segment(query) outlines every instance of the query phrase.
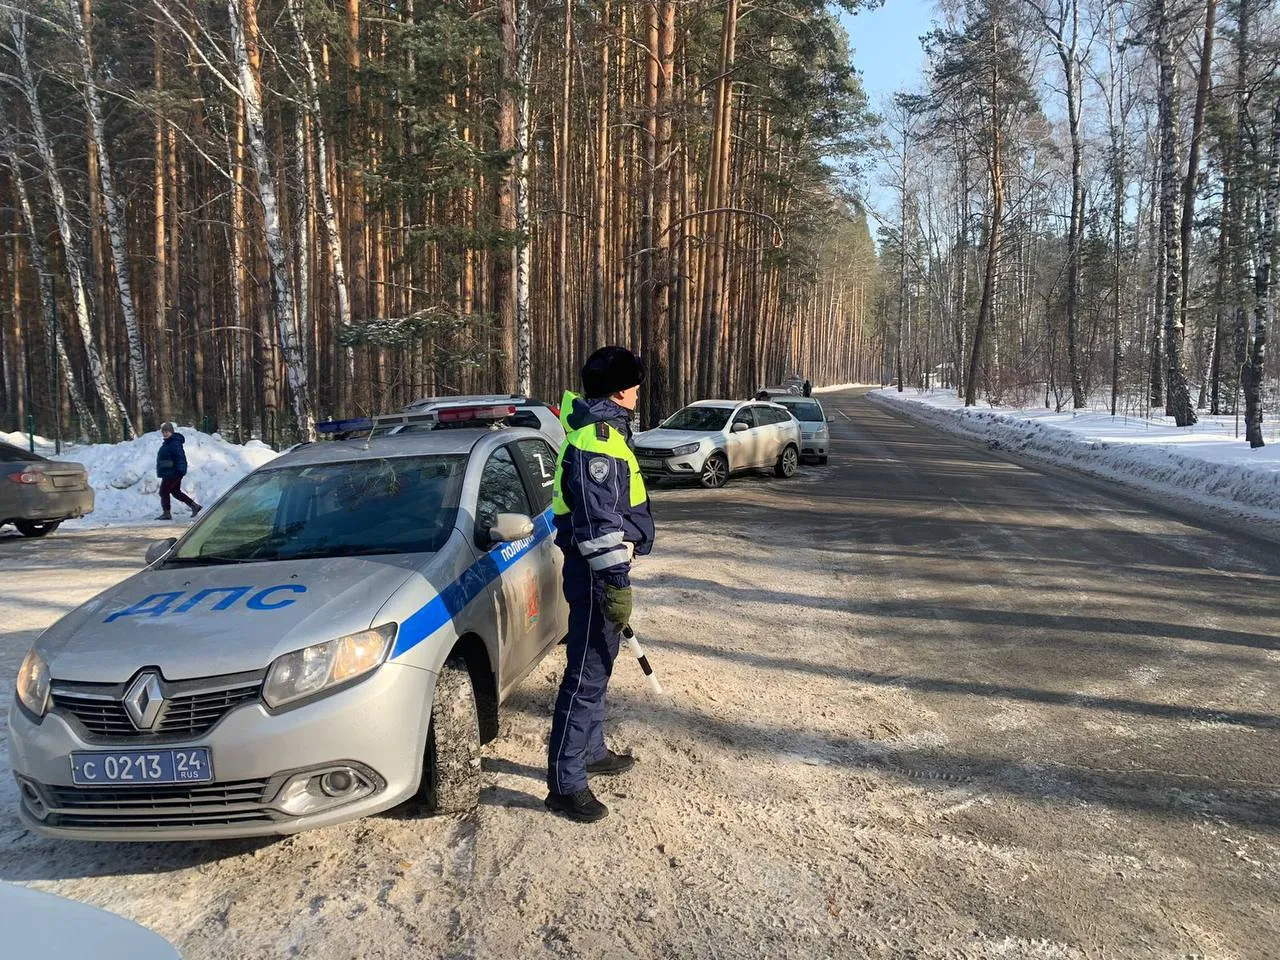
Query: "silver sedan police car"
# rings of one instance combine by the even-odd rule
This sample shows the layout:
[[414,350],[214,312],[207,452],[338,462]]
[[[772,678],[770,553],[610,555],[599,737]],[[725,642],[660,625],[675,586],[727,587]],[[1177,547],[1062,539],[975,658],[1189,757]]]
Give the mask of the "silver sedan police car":
[[283,834],[372,814],[414,799],[425,813],[466,810],[479,800],[480,744],[496,736],[499,704],[566,633],[567,617],[550,514],[556,452],[540,431],[503,425],[504,412],[471,407],[468,412],[436,410],[431,431],[302,445],[253,472],[224,496],[179,540],[154,544],[147,568],[78,608],[40,635],[21,667],[9,720],[11,758],[25,823],[45,835],[110,840],[159,840]]

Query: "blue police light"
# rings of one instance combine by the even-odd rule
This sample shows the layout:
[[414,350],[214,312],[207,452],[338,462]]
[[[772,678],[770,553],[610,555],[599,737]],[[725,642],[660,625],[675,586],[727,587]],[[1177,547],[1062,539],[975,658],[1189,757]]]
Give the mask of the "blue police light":
[[369,418],[352,418],[354,419],[334,420],[317,423],[315,428],[318,433],[327,434],[332,434],[371,430],[375,422]]

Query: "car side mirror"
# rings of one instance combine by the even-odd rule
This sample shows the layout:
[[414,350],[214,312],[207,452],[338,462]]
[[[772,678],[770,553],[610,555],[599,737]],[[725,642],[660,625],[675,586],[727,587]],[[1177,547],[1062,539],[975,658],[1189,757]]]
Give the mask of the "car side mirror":
[[499,513],[489,530],[489,534],[492,541],[497,543],[518,541],[531,537],[534,532],[534,525],[532,519],[525,515],[513,513]]
[[145,561],[148,566],[163,558],[172,548],[177,543],[177,538],[173,537],[155,541],[148,546],[145,556]]
[[747,431],[749,428],[747,424],[740,421],[732,423],[731,432],[734,433],[739,433]]
[[829,416],[825,418],[827,423],[832,423],[834,422],[834,418]]

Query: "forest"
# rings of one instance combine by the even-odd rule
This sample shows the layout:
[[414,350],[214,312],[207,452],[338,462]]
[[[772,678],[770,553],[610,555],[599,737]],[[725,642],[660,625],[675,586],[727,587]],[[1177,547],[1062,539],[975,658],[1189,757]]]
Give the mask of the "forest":
[[799,370],[820,383],[877,378],[885,344],[872,316],[880,295],[877,251],[854,185],[878,135],[835,10],[815,0],[592,0],[0,0],[0,427],[98,441],[125,438],[167,419],[277,444],[313,436],[317,419],[390,411],[422,396],[513,390],[556,402],[594,346],[617,341],[641,352],[650,370],[641,419],[652,423],[697,396],[740,395]]
[[928,67],[921,85],[895,95],[883,118],[883,180],[897,207],[880,225],[884,297],[875,314],[888,333],[885,360],[900,384],[955,387],[970,405],[978,402],[1071,409],[1104,403],[1114,415],[1164,415],[1187,427],[1204,414],[1244,416],[1246,440],[1261,447],[1263,413],[1276,414],[1277,377],[1268,362],[1268,336],[1274,325],[1277,203],[1280,198],[1280,38],[1275,4],[1257,0],[972,0],[944,7],[923,40]]
[[168,418],[276,444],[311,435],[317,419],[393,410],[420,396],[509,390],[555,401],[593,346],[618,341],[642,353],[650,372],[641,418],[648,425],[699,396],[740,396],[797,371],[818,383],[880,382],[955,389],[967,402],[1166,416],[1187,427],[1206,414],[1244,418],[1244,439],[1258,447],[1280,392],[1267,344],[1275,307],[1276,213],[1280,190],[1280,21],[1264,0],[943,0],[920,30],[925,69],[919,83],[871,105],[856,70],[857,10],[810,0],[393,0],[0,0],[0,426],[86,439],[122,438]]

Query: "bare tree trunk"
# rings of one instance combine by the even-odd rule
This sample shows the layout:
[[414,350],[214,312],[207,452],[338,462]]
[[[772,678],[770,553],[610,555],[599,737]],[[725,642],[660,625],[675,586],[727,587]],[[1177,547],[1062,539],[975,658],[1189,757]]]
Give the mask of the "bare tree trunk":
[[[992,194],[992,203],[982,295],[972,344],[965,390],[965,406],[976,405],[977,388],[985,334],[993,311],[999,263],[999,247],[1004,205],[1004,185],[1002,163],[1002,145],[1003,135],[999,112],[999,60],[993,56],[991,79],[991,124],[992,142],[989,169]],[[998,26],[993,22],[993,49],[998,48]]]
[[1264,382],[1267,338],[1275,308],[1271,293],[1275,254],[1275,223],[1280,196],[1280,96],[1274,104],[1271,122],[1266,188],[1263,204],[1262,221],[1255,272],[1254,328],[1248,362],[1242,370],[1245,401],[1246,438],[1253,449],[1265,446],[1262,431]]
[[[497,178],[497,218],[499,228],[509,236],[516,231],[515,194],[516,107],[518,77],[517,0],[499,0],[500,28],[502,52],[497,139],[498,150],[511,154],[510,166]],[[494,308],[500,324],[501,364],[501,381],[503,390],[517,389],[517,342],[514,288],[515,262],[518,244],[498,251],[494,258],[492,275]]]
[[1215,35],[1217,0],[1206,0],[1206,7],[1201,60],[1193,116],[1188,165],[1182,189],[1181,233],[1181,271],[1183,278],[1183,288],[1179,307],[1183,330],[1186,326],[1191,247],[1192,243],[1200,155],[1206,108],[1211,83],[1212,57]]
[[[346,275],[342,237],[338,222],[333,187],[330,179],[328,141],[323,127],[317,71],[311,48],[305,32],[298,0],[288,0],[289,15],[298,38],[307,78],[308,103],[307,108],[311,117],[316,146],[316,162],[318,183],[322,202],[322,213],[336,298],[338,330],[348,327],[352,320],[349,290]],[[353,348],[344,346],[345,366],[350,386],[355,374]]]
[[1178,206],[1179,180],[1176,158],[1177,123],[1177,84],[1173,45],[1171,16],[1166,0],[1160,0],[1157,45],[1160,72],[1159,105],[1161,140],[1161,228],[1166,256],[1165,271],[1166,279],[1164,312],[1167,412],[1180,427],[1194,424],[1197,418],[1190,399],[1184,356],[1184,333],[1182,302],[1183,269],[1182,234],[1179,222],[1180,211]]
[[[166,347],[168,340],[166,328],[168,295],[166,283],[169,266],[167,262],[166,211],[166,172],[168,168],[166,157],[166,121],[163,112],[156,120],[154,139],[153,202],[153,244],[154,258],[152,300],[152,322],[153,330],[152,359],[157,394],[156,401],[161,416],[167,418],[172,405],[172,381],[168,363]],[[157,93],[164,91],[164,51],[161,25],[157,23],[154,28],[153,79]]]
[[27,50],[25,14],[10,14],[10,30],[14,43],[14,51],[20,70],[21,84],[37,149],[44,167],[64,252],[64,263],[93,384],[103,404],[110,440],[122,436],[122,425],[128,418],[128,413],[116,392],[97,350],[84,281],[84,273],[73,231],[71,218],[57,163],[45,125]]
[[[559,354],[558,367],[565,379],[569,379],[573,366],[568,299],[569,185],[572,94],[573,4],[565,1],[564,7],[562,37],[562,70],[559,109],[559,125],[557,155],[557,184],[555,204],[558,209],[556,244],[556,275],[554,281],[554,321],[557,331]],[[581,344],[577,346],[581,352],[585,349]]]
[[532,271],[531,245],[530,180],[531,92],[532,85],[534,25],[531,19],[528,0],[516,0],[516,60],[517,88],[514,179],[515,211],[515,227],[518,236],[515,263],[516,392],[526,396],[532,392],[532,336],[530,312],[530,287]]
[[[155,427],[155,414],[148,373],[133,296],[126,230],[126,214],[124,202],[115,189],[110,158],[103,127],[101,101],[91,61],[85,26],[79,6],[80,0],[67,0],[67,8],[71,17],[73,37],[79,50],[84,86],[84,96],[97,158],[101,189],[105,206],[113,269],[128,343],[129,365],[137,401],[142,414],[144,430]],[[131,433],[134,427],[129,417],[124,416],[124,424]]]
[[240,96],[244,104],[250,154],[255,168],[258,198],[263,209],[264,239],[267,251],[273,301],[272,305],[290,387],[297,432],[304,440],[313,440],[315,434],[309,394],[306,364],[298,334],[285,242],[280,226],[280,212],[266,144],[266,135],[258,79],[250,65],[246,34],[257,35],[256,0],[245,0],[244,21],[242,25],[238,0],[228,0],[227,5],[236,62]]
[[[56,301],[53,294],[52,283],[53,275],[49,270],[43,245],[33,218],[29,197],[18,160],[6,132],[5,139],[12,179],[19,204],[19,210],[27,228],[31,262],[40,280],[39,286],[42,315],[48,342],[54,344],[58,363],[73,407],[84,431],[94,440],[98,440],[98,425],[81,391],[68,355],[56,315]],[[53,401],[56,410],[58,398],[54,396]],[[13,282],[18,282],[15,274]]]
[[612,7],[610,0],[604,0],[599,16],[599,97],[594,164],[594,226],[591,287],[591,325],[592,343],[599,345],[608,341],[606,283],[607,261],[607,215],[610,203],[609,193],[611,96],[610,91],[610,50],[609,35]]

